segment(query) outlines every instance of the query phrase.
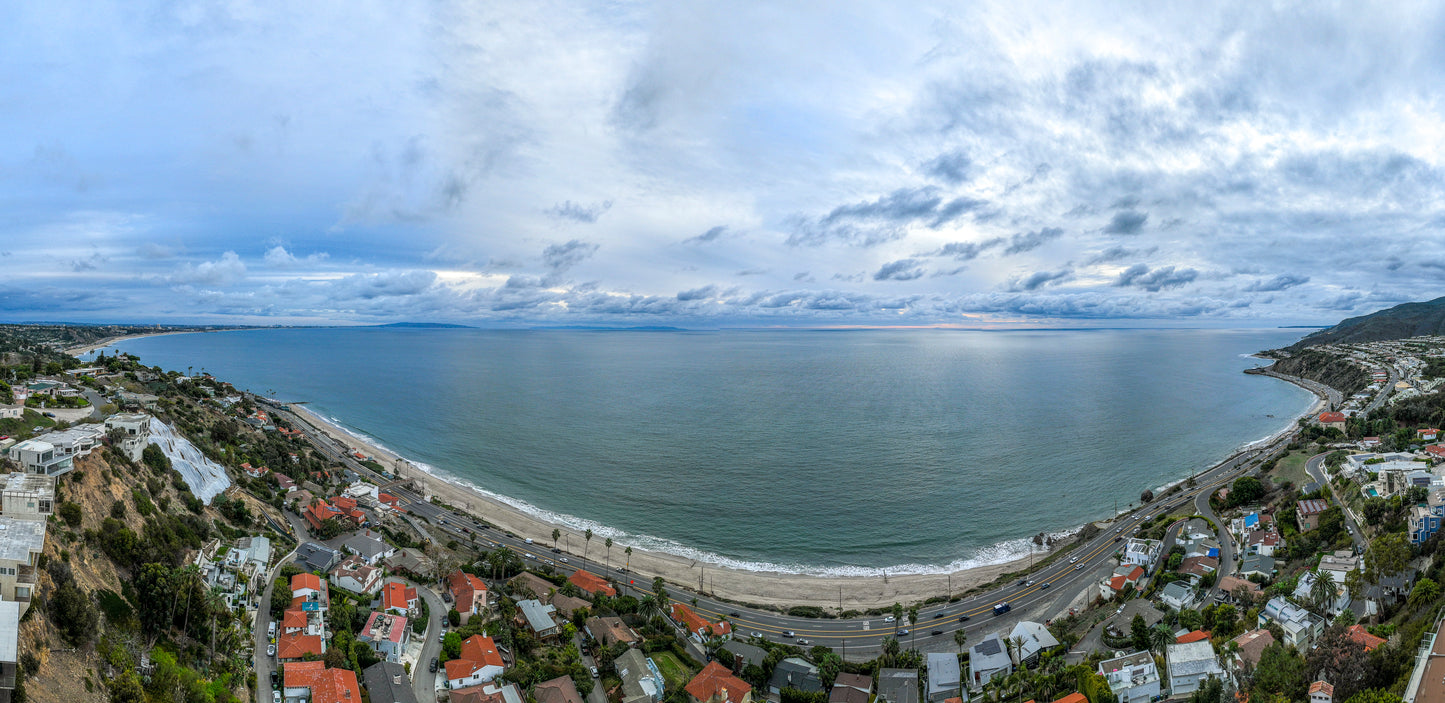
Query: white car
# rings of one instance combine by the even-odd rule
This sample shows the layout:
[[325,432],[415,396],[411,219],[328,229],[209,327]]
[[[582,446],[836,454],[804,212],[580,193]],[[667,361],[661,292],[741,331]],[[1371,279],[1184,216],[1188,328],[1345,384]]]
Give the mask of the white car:
[[895,617],[891,615],[884,618],[884,622],[893,622],[895,621]]
[[1075,556],[1070,558],[1069,563],[1074,563],[1078,562],[1079,558],[1078,556]]
[[282,693],[278,690],[273,690],[273,695],[272,697],[273,703],[282,703]]
[[1074,566],[1074,570],[1078,570],[1083,568],[1084,564],[1078,564]]
[[530,553],[524,553],[524,557],[528,559],[535,560],[536,560],[536,556]]
[[267,656],[275,657],[276,652],[276,644],[268,644],[267,649]]

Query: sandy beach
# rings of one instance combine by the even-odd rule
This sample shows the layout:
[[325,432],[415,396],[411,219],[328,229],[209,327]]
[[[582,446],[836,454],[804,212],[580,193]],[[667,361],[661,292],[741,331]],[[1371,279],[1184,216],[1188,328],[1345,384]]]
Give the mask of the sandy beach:
[[[913,574],[884,577],[831,577],[734,569],[635,547],[630,562],[631,577],[644,586],[657,575],[672,583],[698,591],[701,578],[702,592],[744,603],[785,606],[800,605],[820,606],[835,611],[841,602],[844,610],[891,606],[895,602],[907,605],[952,592],[956,594],[990,582],[1003,573],[1027,568],[1029,559],[968,569],[949,574]],[[411,473],[423,484],[425,494],[473,514],[508,531],[550,546],[553,527],[564,531],[558,546],[581,556],[585,539],[581,533],[562,525],[554,525],[465,486],[413,469]],[[407,466],[406,459],[346,432],[324,418],[297,404],[289,408],[328,436],[377,460],[386,467],[396,466],[399,458]],[[606,556],[603,537],[595,534],[586,556],[601,562]],[[625,543],[617,540],[610,553],[613,568],[626,564]]]
[[189,330],[185,331],[173,331],[128,335],[106,338],[93,343],[64,349],[64,353],[77,357],[92,353],[97,350],[115,345],[125,341],[149,337],[202,333],[204,330]]

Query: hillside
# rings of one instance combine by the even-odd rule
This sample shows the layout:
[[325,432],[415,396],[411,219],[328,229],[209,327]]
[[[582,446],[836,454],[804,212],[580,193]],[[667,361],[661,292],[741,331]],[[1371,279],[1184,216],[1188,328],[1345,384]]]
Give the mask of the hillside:
[[1287,348],[1292,352],[1319,345],[1358,343],[1394,340],[1420,336],[1445,335],[1445,296],[1430,301],[1406,303],[1365,315],[1344,320],[1334,326],[1309,335]]

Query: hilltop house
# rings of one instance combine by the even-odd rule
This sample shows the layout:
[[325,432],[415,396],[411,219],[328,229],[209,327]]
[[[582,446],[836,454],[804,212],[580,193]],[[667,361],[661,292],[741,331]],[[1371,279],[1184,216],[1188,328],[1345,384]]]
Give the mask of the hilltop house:
[[1291,603],[1282,597],[1277,596],[1266,603],[1258,617],[1258,627],[1264,628],[1270,621],[1276,622],[1283,630],[1284,642],[1302,651],[1307,650],[1324,628],[1325,623],[1320,617]]
[[373,650],[386,661],[400,662],[402,652],[408,643],[410,631],[407,617],[379,611],[373,611],[361,633],[357,637],[358,641],[370,644]]
[[1148,651],[1142,651],[1099,662],[1098,673],[1106,678],[1110,689],[1115,695],[1120,703],[1146,703],[1160,694],[1160,676],[1152,656]]
[[640,637],[617,616],[593,616],[586,619],[584,628],[592,638],[605,647],[620,642],[630,647],[635,646],[640,642]]
[[1347,419],[1343,413],[1339,412],[1322,412],[1317,417],[1318,422],[1321,427],[1327,429],[1337,429],[1344,433]]
[[1232,665],[1237,669],[1242,668],[1246,665],[1252,669],[1258,665],[1263,650],[1276,641],[1269,630],[1262,628],[1243,633],[1231,641],[1237,646],[1233,656]]
[[559,630],[558,625],[553,616],[555,610],[554,606],[544,604],[534,599],[518,601],[519,617],[539,638],[546,639],[557,636]]
[[473,635],[462,643],[459,658],[447,661],[445,665],[445,673],[449,688],[454,689],[477,685],[491,681],[505,670],[505,662],[492,639],[482,635]]

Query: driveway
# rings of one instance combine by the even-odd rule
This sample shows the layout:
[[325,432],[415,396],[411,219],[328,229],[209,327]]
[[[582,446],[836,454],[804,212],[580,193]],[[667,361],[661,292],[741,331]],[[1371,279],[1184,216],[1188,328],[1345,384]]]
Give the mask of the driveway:
[[268,573],[253,626],[253,664],[257,677],[257,703],[268,703],[272,702],[270,679],[271,671],[276,668],[275,659],[265,653],[269,643],[267,632],[268,625],[272,620],[270,613],[270,602],[276,577],[282,567],[293,559],[294,552],[283,557]]

